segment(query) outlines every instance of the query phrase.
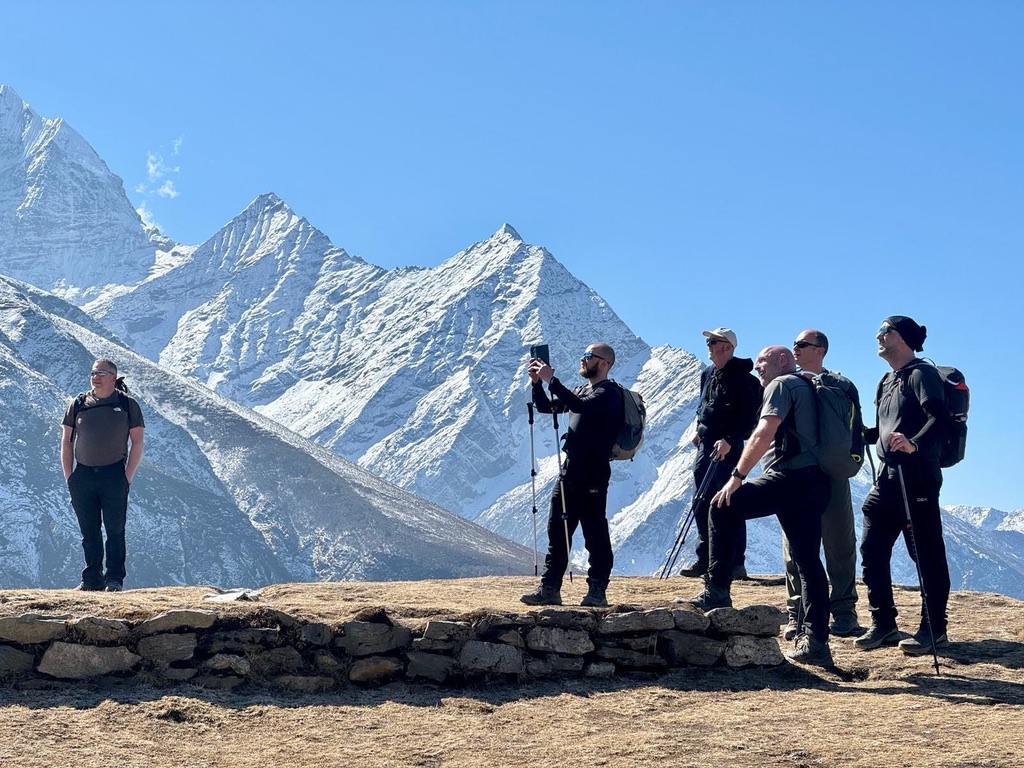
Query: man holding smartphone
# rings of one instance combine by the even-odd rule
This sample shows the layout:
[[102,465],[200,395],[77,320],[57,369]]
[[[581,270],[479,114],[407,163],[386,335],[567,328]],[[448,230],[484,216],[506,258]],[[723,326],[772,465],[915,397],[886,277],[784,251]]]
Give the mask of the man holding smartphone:
[[[615,359],[614,351],[607,343],[591,343],[580,358],[579,373],[587,382],[571,391],[557,379],[549,363],[538,357],[531,359],[528,372],[532,385],[532,398],[539,413],[570,413],[569,426],[564,438],[565,458],[551,500],[547,529],[548,547],[540,586],[534,592],[522,595],[520,600],[529,605],[562,605],[560,591],[563,577],[569,563],[569,550],[572,536],[578,526],[582,528],[585,545],[589,554],[588,591],[580,605],[592,607],[607,605],[606,591],[613,564],[613,556],[606,514],[607,489],[611,474],[610,454],[623,422],[622,394],[618,386],[607,378]],[[544,382],[551,395],[544,391]]]

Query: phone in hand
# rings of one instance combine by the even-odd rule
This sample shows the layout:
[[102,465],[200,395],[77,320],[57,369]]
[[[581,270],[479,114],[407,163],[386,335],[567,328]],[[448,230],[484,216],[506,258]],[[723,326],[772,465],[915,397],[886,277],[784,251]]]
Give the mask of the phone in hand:
[[542,360],[545,364],[550,365],[549,345],[545,344],[540,344],[530,346],[530,355],[531,359],[537,359]]

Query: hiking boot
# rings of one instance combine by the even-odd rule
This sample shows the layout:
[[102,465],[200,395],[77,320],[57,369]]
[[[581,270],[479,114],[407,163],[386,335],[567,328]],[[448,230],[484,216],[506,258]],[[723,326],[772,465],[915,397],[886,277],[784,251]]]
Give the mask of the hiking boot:
[[743,580],[750,580],[746,569],[744,565],[739,565],[733,568],[732,575],[732,581]]
[[90,585],[82,581],[78,586],[73,589],[76,591],[103,591],[103,587]]
[[782,636],[785,641],[794,641],[800,633],[800,625],[795,617],[790,616],[788,622],[783,631]]
[[122,582],[118,581],[111,581],[106,584],[105,591],[108,592],[119,592],[123,591],[123,586]]
[[830,629],[830,634],[839,637],[849,637],[855,635],[860,634],[863,629],[859,624],[856,614],[848,613],[844,613],[834,616]]
[[867,632],[855,639],[854,644],[859,648],[865,650],[874,649],[886,645],[895,645],[899,639],[900,634],[895,624],[889,625],[878,624],[873,622]]
[[588,579],[588,591],[581,601],[580,605],[587,607],[605,607],[609,605],[606,598],[606,590],[608,582]]
[[528,605],[562,605],[562,600],[560,594],[560,589],[543,584],[541,584],[534,592],[521,595],[520,601]]
[[794,649],[784,654],[788,659],[797,663],[829,667],[834,666],[833,658],[827,641],[819,640],[815,635],[804,633],[797,638]]
[[[912,637],[906,638],[899,642],[898,646],[906,655],[921,655],[931,653],[932,649],[932,637],[929,629],[926,624],[920,628]],[[934,637],[934,646],[937,651],[950,645],[948,639],[946,632]]]
[[680,576],[695,578],[703,577],[708,572],[708,565],[706,562],[696,561],[692,565],[682,568],[679,572]]
[[709,584],[707,584],[695,597],[687,601],[705,612],[716,608],[727,607],[731,607],[732,603],[729,590]]

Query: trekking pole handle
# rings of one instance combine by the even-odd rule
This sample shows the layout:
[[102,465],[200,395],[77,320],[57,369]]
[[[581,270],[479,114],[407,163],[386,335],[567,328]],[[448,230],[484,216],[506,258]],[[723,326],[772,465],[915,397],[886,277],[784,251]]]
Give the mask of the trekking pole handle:
[[527,403],[528,415],[528,422],[531,427],[534,423],[534,405],[531,401]]

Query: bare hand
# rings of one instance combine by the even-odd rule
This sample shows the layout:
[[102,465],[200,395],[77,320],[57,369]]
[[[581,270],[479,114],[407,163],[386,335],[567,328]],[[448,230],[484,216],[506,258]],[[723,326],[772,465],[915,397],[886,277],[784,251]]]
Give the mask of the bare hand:
[[699,435],[695,435],[693,439],[692,440],[692,444],[694,447],[698,447],[701,443],[701,439]]
[[554,369],[549,365],[538,359],[532,359],[528,371],[532,380],[535,382],[539,379],[549,383],[554,374]]
[[731,445],[726,439],[720,439],[714,443],[714,458],[721,460],[727,456],[731,450]]
[[733,493],[742,485],[742,481],[732,476],[724,487],[718,491],[712,499],[712,505],[718,508],[724,506],[728,507]]
[[916,447],[903,433],[893,432],[888,436],[888,444],[889,450],[896,452],[903,452],[911,454],[917,451]]
[[538,373],[540,361],[536,359],[531,359],[530,363],[529,363],[527,372],[532,383],[537,383],[540,379]]

